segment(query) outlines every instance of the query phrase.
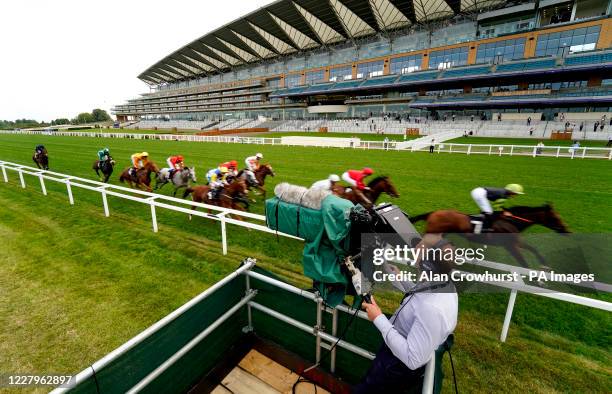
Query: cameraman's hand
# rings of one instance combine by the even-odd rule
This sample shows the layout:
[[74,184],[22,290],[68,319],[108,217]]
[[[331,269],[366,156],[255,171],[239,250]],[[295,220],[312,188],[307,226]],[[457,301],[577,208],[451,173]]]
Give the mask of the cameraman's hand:
[[371,301],[372,303],[371,304],[364,301],[362,304],[362,308],[367,312],[369,321],[372,321],[382,314],[381,310],[376,303],[376,302],[373,296],[370,296]]

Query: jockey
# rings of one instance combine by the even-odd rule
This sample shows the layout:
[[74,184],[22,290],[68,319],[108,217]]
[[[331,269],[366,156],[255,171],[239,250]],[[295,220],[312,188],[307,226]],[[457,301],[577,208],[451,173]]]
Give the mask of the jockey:
[[97,152],[99,162],[104,162],[110,159],[111,158],[110,153],[110,151],[108,147],[105,147]]
[[224,167],[228,169],[231,174],[235,176],[239,173],[238,172],[237,168],[238,164],[236,160],[233,160],[223,163],[220,164],[219,167],[220,168]]
[[373,170],[367,167],[360,170],[348,170],[342,174],[342,179],[350,185],[360,191],[366,190],[370,189],[364,184],[364,179],[368,176],[373,174]]
[[169,170],[167,175],[168,179],[171,179],[175,171],[180,170],[184,168],[184,157],[181,155],[174,155],[176,156],[171,156],[167,158],[167,162]]
[[258,169],[260,164],[260,160],[263,158],[263,154],[259,153],[258,153],[254,156],[246,157],[245,162],[247,169],[254,172]]
[[522,185],[518,184],[508,184],[503,188],[481,187],[477,187],[471,191],[471,196],[480,209],[482,214],[484,215],[483,228],[487,228],[491,225],[494,212],[498,212],[503,210],[503,206],[507,199],[515,196],[524,194],[524,189]]
[[218,167],[209,171],[206,176],[209,183],[210,189],[208,196],[210,200],[217,199],[220,191],[223,187],[228,184],[227,177],[231,171],[226,167]]
[[42,154],[46,154],[47,152],[46,148],[41,144],[40,144],[35,147],[35,155],[38,159],[38,156]]
[[335,174],[331,174],[327,179],[321,180],[316,182],[312,184],[311,189],[331,191],[333,187],[336,183],[340,181],[340,177],[339,176]]
[[136,153],[132,155],[131,156],[131,161],[133,165],[133,166],[130,170],[130,175],[134,176],[138,169],[142,168],[148,163],[148,159],[149,155],[148,152],[143,152],[139,153]]
[[260,165],[260,161],[263,157],[263,155],[264,154],[258,153],[254,156],[250,156],[245,159],[246,168],[245,172],[246,172],[248,177],[256,184],[258,184],[254,172],[258,170]]
[[106,161],[111,159],[109,147],[105,147],[97,152],[98,158],[98,168],[101,168],[102,163],[106,162]]

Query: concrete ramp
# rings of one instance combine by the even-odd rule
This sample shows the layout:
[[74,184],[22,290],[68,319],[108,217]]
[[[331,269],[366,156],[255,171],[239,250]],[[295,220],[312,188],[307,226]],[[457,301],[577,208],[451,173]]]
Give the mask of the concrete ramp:
[[464,134],[460,131],[445,131],[443,132],[437,133],[425,136],[415,139],[404,142],[399,143],[396,145],[396,149],[401,150],[407,150],[416,151],[424,149],[429,147],[434,139],[434,144],[438,144],[445,141],[460,137]]

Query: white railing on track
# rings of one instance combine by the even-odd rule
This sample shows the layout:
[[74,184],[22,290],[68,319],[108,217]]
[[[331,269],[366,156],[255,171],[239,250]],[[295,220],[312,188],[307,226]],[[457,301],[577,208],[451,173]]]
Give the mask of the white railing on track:
[[[494,156],[515,156],[548,157],[578,159],[603,159],[612,160],[612,148],[606,147],[585,147],[573,148],[569,146],[549,146],[539,147],[532,145],[480,144],[435,143],[435,152],[440,153],[480,154]],[[291,146],[313,147],[306,142],[302,145],[284,145],[281,138],[234,136],[223,135],[219,136],[206,136],[191,134],[186,135],[162,134],[123,133],[115,132],[77,132],[59,131],[55,132],[14,130],[0,130],[0,134],[13,134],[59,136],[101,138],[113,138],[147,140],[198,142]],[[413,151],[410,147],[404,150],[398,148],[399,141],[363,141],[353,147],[339,148],[340,149],[381,150],[395,151],[399,150],[409,152]],[[327,145],[318,142],[315,147],[324,148],[337,148],[337,146]]]
[[[223,255],[227,254],[227,224],[231,224],[302,241],[302,239],[288,234],[277,232],[263,225],[230,218],[228,215],[235,215],[265,223],[265,216],[206,204],[198,203],[173,197],[152,193],[67,175],[51,171],[46,171],[31,167],[4,161],[0,161],[0,169],[5,183],[9,181],[7,170],[18,172],[21,188],[26,188],[24,174],[38,177],[42,193],[47,194],[45,179],[65,184],[70,204],[74,206],[74,199],[72,193],[72,186],[94,191],[101,193],[102,200],[105,216],[110,216],[109,206],[107,196],[113,196],[149,205],[151,210],[152,226],[154,232],[158,231],[156,208],[162,208],[218,221],[221,225],[221,239]],[[612,303],[587,297],[566,293],[552,291],[538,287],[529,285],[520,280],[520,282],[483,282],[495,286],[511,290],[510,296],[500,338],[503,343],[506,339],[518,291],[612,312]],[[484,267],[507,272],[517,272],[524,275],[528,274],[530,270],[510,265],[486,261],[476,264]],[[612,292],[612,286],[601,283],[595,283],[588,287],[607,292]],[[211,214],[181,207],[173,204],[196,206],[200,208],[209,209],[215,213]]]
[[[248,212],[221,207],[139,190],[68,175],[4,161],[0,161],[0,168],[4,183],[9,182],[8,171],[17,172],[21,187],[26,189],[25,175],[30,175],[38,178],[42,193],[47,196],[47,190],[45,180],[65,184],[70,205],[74,205],[74,199],[72,191],[73,187],[84,189],[100,193],[105,216],[110,216],[108,196],[116,197],[148,205],[151,212],[152,230],[158,233],[158,224],[156,210],[160,208],[204,218],[220,222],[221,228],[221,239],[223,255],[227,255],[227,224],[233,225],[294,239],[301,240],[301,238],[272,230],[265,225],[266,220],[265,216]],[[254,223],[230,217],[231,215],[263,223],[263,224]],[[211,211],[212,213],[192,210],[193,206]]]

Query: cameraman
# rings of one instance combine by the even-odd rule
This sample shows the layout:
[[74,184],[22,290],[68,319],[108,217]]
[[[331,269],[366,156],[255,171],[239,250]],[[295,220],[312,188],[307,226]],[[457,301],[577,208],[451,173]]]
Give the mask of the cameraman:
[[[431,358],[435,356],[435,351],[455,329],[458,315],[458,297],[453,284],[449,282],[401,282],[394,285],[404,291],[405,295],[399,307],[389,320],[371,297],[371,303],[364,302],[363,306],[371,320],[382,334],[384,341],[364,379],[352,391],[357,394],[372,393],[402,393],[411,388],[422,386],[425,366]],[[415,263],[419,271],[417,278],[422,271],[431,271],[441,274],[451,274],[454,263],[445,261],[422,261]],[[439,248],[443,250],[453,249],[440,235],[429,234],[424,236],[418,247]],[[395,272],[400,272],[395,266],[388,264]]]

